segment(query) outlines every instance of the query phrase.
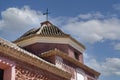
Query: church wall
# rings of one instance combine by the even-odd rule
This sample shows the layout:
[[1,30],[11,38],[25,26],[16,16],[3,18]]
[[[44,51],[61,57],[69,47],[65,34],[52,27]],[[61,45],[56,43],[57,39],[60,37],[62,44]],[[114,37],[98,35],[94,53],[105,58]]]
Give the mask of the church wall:
[[[55,62],[55,64],[59,68],[63,70],[64,70],[72,74],[72,77],[71,80],[77,80],[77,71],[80,70],[79,72],[81,72],[81,75],[83,75],[85,77],[85,80],[98,80],[95,78],[95,75],[85,70],[83,68],[74,65],[75,65],[64,59],[63,59],[60,57],[59,56],[52,56],[44,59],[48,59],[47,61],[49,61],[52,62],[54,64],[54,62]],[[55,61],[54,61],[54,58],[55,58]],[[52,61],[53,61],[53,62]]]
[[43,70],[29,64],[19,61],[7,56],[1,56],[0,59],[0,69],[3,69],[4,71],[4,76],[3,74],[4,78],[3,80],[69,80],[58,76],[55,74],[49,72],[45,70]]
[[15,70],[16,76],[15,75],[15,80],[49,80],[51,79],[47,79],[49,78],[45,76],[44,73],[39,72],[31,71],[26,68],[17,66]]
[[[31,66],[26,65],[28,66],[23,66],[19,65],[21,66],[17,65],[15,69],[15,75],[16,73],[15,80],[67,80],[69,79],[62,78],[54,74],[48,72],[44,70],[39,69],[35,68],[37,67]],[[24,63],[24,65],[25,65],[25,64]]]
[[23,40],[19,42],[19,41],[14,43],[16,43],[16,44],[22,47],[24,47],[32,44],[39,43],[50,43],[57,44],[55,43],[60,44],[68,44],[75,48],[76,49],[81,52],[84,52],[85,50],[85,48],[80,44],[78,43],[80,42],[76,43],[76,41],[73,41],[75,40],[69,37],[68,38],[56,37],[43,37],[35,36],[30,38],[29,38],[25,40]]
[[[77,66],[76,66],[68,61],[63,59],[62,61],[59,62],[59,64],[61,64],[62,67],[61,67],[61,69],[63,68],[64,69],[65,68],[66,70],[68,70],[68,73],[70,69],[69,68],[71,68],[73,70],[69,72],[72,74],[72,79],[71,80],[77,80],[77,70],[80,70],[81,73],[84,74],[85,80],[98,80],[95,78],[95,75]],[[62,62],[60,63],[60,62]],[[64,67],[65,66],[65,67]]]
[[4,72],[3,76],[3,80],[15,80],[15,63],[5,58],[1,57],[0,58],[0,70],[1,68]]
[[45,60],[53,64],[55,64],[55,56],[51,56],[51,57],[42,58]]
[[[0,69],[4,70],[4,80],[69,80],[64,78],[62,78],[66,76],[61,76],[61,70],[59,69],[54,72],[52,72],[57,66],[51,69],[51,65],[52,67],[54,65],[49,64],[50,66],[45,65],[43,66],[42,67],[43,63],[44,62],[48,63],[46,61],[39,60],[40,59],[32,55],[26,56],[27,55],[31,53],[25,53],[24,49],[23,52],[20,49],[13,46],[6,50],[4,50],[10,46],[10,45],[4,48],[3,52],[6,53],[8,54],[1,54],[2,50],[1,49],[0,56]],[[25,47],[23,48],[31,52],[36,55],[39,55],[40,53],[48,51],[52,49],[56,48],[65,53],[69,56],[75,59],[75,55],[74,52],[75,52],[81,55],[79,57],[80,62],[84,63],[83,62],[83,57],[82,53],[81,53],[69,45],[67,44],[46,43],[37,43]],[[62,68],[67,69],[64,71],[69,71],[70,73],[74,73],[75,71],[75,74],[73,75],[75,78],[70,80],[76,80],[76,70],[78,68],[82,69],[77,66],[74,64],[72,64],[68,61],[62,59],[60,63],[58,64],[62,64]],[[88,72],[86,68],[85,71],[83,67],[82,71],[83,70],[86,75],[88,78],[88,80],[96,80],[95,77],[96,77],[94,73],[92,75],[92,72]],[[55,57],[55,56],[50,58],[46,58],[46,60],[56,65],[55,60],[56,62]],[[40,61],[40,64],[36,63],[38,61],[38,62]],[[40,66],[35,66],[38,64]],[[54,74],[57,73],[60,72],[59,74]],[[33,63],[34,58],[35,60]],[[48,71],[51,70],[53,70],[52,71]],[[39,59],[37,60],[35,59]],[[31,63],[32,61],[32,65]],[[69,78],[70,79],[71,76]],[[69,77],[65,77],[67,78]],[[11,54],[13,55],[10,55]],[[46,66],[48,67],[45,67]],[[60,76],[57,76],[58,75]]]
[[82,53],[70,46],[69,47],[68,49],[70,50],[68,50],[69,56],[75,59],[76,59],[75,57],[75,53],[79,54],[78,55],[78,59],[77,60],[81,62],[81,63],[85,63],[83,61],[83,53]]
[[79,56],[79,59],[78,60],[83,63],[83,54],[72,47],[67,44],[62,44],[48,43],[34,43],[36,44],[29,45],[25,47],[24,48],[24,49],[37,55],[44,52],[57,48],[58,49],[65,53],[67,53],[70,57],[75,58],[74,52],[75,54],[75,52],[79,54],[78,58]]
[[66,44],[62,44],[48,43],[34,43],[36,44],[29,45],[24,47],[24,49],[37,55],[44,52],[57,48],[62,51],[66,53],[68,53],[68,45]]

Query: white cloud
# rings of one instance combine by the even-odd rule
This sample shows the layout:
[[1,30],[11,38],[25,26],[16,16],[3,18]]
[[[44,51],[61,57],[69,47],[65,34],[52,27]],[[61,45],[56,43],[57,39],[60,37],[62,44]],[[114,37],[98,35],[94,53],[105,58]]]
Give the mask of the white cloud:
[[[88,14],[84,15],[85,16],[81,15],[83,19],[84,18],[88,19],[86,20],[85,21],[83,20],[80,21],[79,18],[80,15],[76,17],[73,18],[73,21],[71,17],[67,24],[63,27],[64,30],[75,36],[79,39],[82,39],[82,41],[89,42],[89,43],[93,43],[102,41],[107,40],[120,40],[120,25],[119,27],[120,23],[120,19],[116,18],[117,17],[103,18],[105,16],[102,16],[103,15],[99,13],[99,14],[97,13],[99,18],[100,18],[100,15],[102,19],[98,19],[93,17],[97,17],[97,15],[95,16],[92,15],[94,14],[89,14],[89,15],[88,17]],[[89,19],[87,18],[91,18]]]
[[106,17],[99,12],[93,13],[95,12],[86,14],[81,14],[80,13],[79,18],[84,19],[94,19],[92,18],[96,19],[98,19],[101,18],[99,19]]
[[[51,18],[50,16],[50,20],[55,24],[60,25],[64,23],[68,23],[62,27],[63,30],[68,32],[79,39],[84,41],[86,42],[93,43],[103,41],[108,39],[111,40],[120,40],[120,21],[118,18],[114,17],[106,18],[105,20],[105,16],[98,12],[95,13],[81,14],[76,17],[69,18],[68,20],[65,18],[60,17],[56,18]],[[2,12],[1,13],[2,20],[1,18],[0,23],[0,32],[3,37],[8,36],[13,35],[18,37],[19,36],[24,33],[27,29],[28,30],[33,27],[39,26],[39,23],[45,20],[45,16],[41,14],[43,13],[42,12],[33,10],[28,7],[29,6],[24,6],[24,7],[20,9],[18,8],[9,8]],[[85,20],[85,21],[83,20],[84,18]],[[81,18],[81,22],[80,20]],[[11,36],[10,38],[12,38]]]
[[[50,18],[52,21],[60,25],[64,23],[67,23],[61,28],[65,31],[69,32],[73,35],[77,37],[77,38],[86,42],[92,43],[99,42],[109,39],[110,40],[120,40],[120,23],[120,19],[117,18],[113,16],[112,18],[110,15],[110,18],[105,18],[105,16],[100,13],[96,12],[98,13],[95,13],[81,14],[75,17],[69,18],[69,20],[68,20],[65,18],[60,17],[58,18]],[[45,20],[45,16],[39,11],[36,11],[31,9],[27,6],[24,6],[24,7],[20,9],[21,8],[9,8],[2,12],[1,15],[2,19],[0,21],[0,36],[2,36],[8,39],[12,38],[12,40],[16,38],[17,37],[15,36],[19,37],[22,34],[27,30],[34,27],[38,27],[39,23]],[[120,58],[105,58],[107,59],[103,62],[99,62],[95,59],[92,57],[93,58],[89,58],[89,55],[84,55],[88,58],[86,60],[87,65],[88,65],[101,72],[103,76],[104,75],[120,75]],[[120,44],[116,44],[113,49],[120,50]],[[13,38],[11,37],[15,37],[15,38]]]
[[119,65],[120,61],[120,58],[106,58],[105,61],[101,62],[99,62],[94,58],[90,57],[88,58],[87,56],[86,60],[86,64],[94,69],[95,69],[101,73],[101,75],[107,76],[114,75],[120,76],[120,63]]
[[[0,21],[0,36],[4,38],[9,40],[13,40],[17,38],[23,34],[25,32],[32,28],[35,28],[40,26],[40,23],[46,20],[46,16],[44,15],[43,14],[41,11],[37,11],[32,9],[28,6],[25,6],[21,8],[17,8],[13,7],[9,8],[4,11],[1,12],[1,15],[2,19]],[[50,16],[49,15],[49,20],[55,24],[60,25],[61,23],[65,23],[63,22],[67,19],[62,17],[53,18]]]
[[20,9],[18,8],[14,8],[14,7],[6,9],[5,11],[1,12],[1,15],[2,19],[0,21],[0,26],[1,36],[6,37],[4,38],[9,38],[7,37],[12,36],[10,37],[11,39],[13,35],[16,36],[23,34],[23,32],[24,32],[33,26],[35,27],[39,25],[39,23],[45,20],[45,16],[43,15],[42,14],[40,11],[36,11],[31,9],[27,6],[24,6],[24,7]]
[[114,45],[114,49],[116,50],[120,50],[120,43],[118,43]]

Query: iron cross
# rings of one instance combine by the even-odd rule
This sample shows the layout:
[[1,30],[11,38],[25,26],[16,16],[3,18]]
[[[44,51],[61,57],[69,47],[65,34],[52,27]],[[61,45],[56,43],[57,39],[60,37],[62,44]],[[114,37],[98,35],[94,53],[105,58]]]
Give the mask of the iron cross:
[[46,15],[46,21],[48,21],[48,14],[50,14],[48,10],[48,8],[45,13],[42,14],[45,15]]

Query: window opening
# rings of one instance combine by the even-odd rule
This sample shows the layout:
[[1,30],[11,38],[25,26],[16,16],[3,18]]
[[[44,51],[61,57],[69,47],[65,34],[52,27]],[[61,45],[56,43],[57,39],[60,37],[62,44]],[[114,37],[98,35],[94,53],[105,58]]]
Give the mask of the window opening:
[[74,53],[75,59],[79,60],[79,54],[75,52]]
[[4,70],[0,69],[0,80],[3,80],[4,72]]

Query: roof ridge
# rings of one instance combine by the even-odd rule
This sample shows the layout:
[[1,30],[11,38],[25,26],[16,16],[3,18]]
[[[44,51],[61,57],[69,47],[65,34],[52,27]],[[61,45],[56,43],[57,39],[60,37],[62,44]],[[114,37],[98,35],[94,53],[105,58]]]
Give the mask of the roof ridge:
[[44,26],[41,26],[36,34],[40,34]]
[[34,35],[48,36],[58,36],[58,37],[62,36],[66,36],[70,35],[63,32],[63,31],[56,26],[49,22],[50,21],[46,21],[42,23],[41,22],[41,27],[37,28],[33,28],[28,31],[19,38],[16,40],[14,41],[16,41],[29,36]]

